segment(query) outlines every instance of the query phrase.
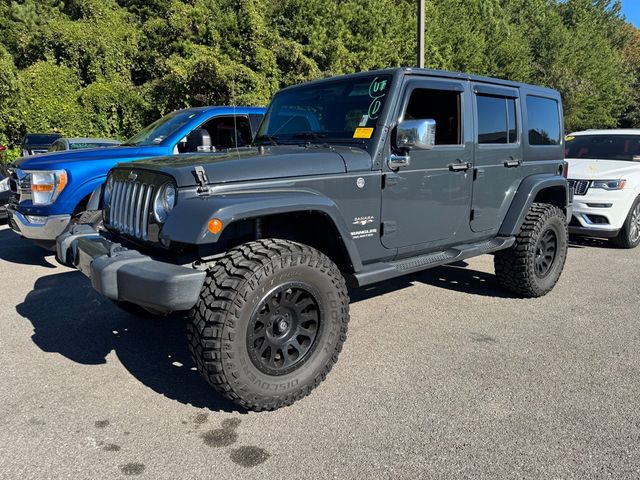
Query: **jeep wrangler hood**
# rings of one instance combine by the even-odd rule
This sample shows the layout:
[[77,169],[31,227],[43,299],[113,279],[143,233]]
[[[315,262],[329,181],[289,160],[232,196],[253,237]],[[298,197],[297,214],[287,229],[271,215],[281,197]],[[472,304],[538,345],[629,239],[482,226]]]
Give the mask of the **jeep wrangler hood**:
[[72,163],[85,161],[108,160],[112,161],[120,158],[127,161],[157,155],[161,155],[166,154],[166,147],[158,147],[154,146],[138,147],[115,146],[113,147],[107,147],[56,152],[34,156],[21,157],[14,162],[14,165],[24,170],[53,170],[61,168]]
[[210,184],[317,175],[339,174],[349,171],[360,171],[371,170],[371,156],[362,149],[339,146],[333,147],[321,145],[311,145],[309,146],[278,146],[262,148],[248,148],[217,153],[197,154],[188,154],[170,157],[159,157],[136,162],[119,164],[118,168],[144,169],[168,174],[175,179],[178,187],[196,186],[197,182],[193,173],[196,166],[201,166],[205,170]]

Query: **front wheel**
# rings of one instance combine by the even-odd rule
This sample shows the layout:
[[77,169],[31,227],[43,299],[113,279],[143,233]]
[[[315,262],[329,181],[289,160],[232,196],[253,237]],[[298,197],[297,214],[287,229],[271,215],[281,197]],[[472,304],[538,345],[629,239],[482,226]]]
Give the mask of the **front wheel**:
[[525,297],[540,297],[545,295],[553,289],[560,277],[566,260],[568,245],[568,229],[565,215],[558,207],[548,204],[534,203],[526,216],[520,231],[513,246],[508,249],[497,252],[494,257],[495,272],[499,284],[506,289],[518,295]]
[[245,408],[258,411],[275,409],[290,404],[307,395],[323,381],[337,359],[346,336],[349,313],[349,301],[345,281],[336,265],[322,253],[307,246],[286,240],[267,239],[251,242],[232,249],[210,268],[198,302],[191,312],[188,333],[190,349],[195,363],[207,381],[226,397]]
[[635,201],[630,210],[622,228],[616,237],[612,239],[612,243],[621,248],[629,249],[637,247],[640,243],[640,196]]

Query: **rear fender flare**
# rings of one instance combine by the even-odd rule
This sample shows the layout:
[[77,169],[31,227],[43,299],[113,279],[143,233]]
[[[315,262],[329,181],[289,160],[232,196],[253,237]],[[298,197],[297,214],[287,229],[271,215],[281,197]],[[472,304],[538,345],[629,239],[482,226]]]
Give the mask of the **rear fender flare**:
[[499,235],[512,236],[518,233],[531,206],[534,202],[536,197],[545,190],[550,189],[562,188],[565,192],[563,210],[567,213],[570,202],[569,186],[567,180],[562,176],[554,174],[537,174],[525,178],[520,184],[505,218],[499,231]]

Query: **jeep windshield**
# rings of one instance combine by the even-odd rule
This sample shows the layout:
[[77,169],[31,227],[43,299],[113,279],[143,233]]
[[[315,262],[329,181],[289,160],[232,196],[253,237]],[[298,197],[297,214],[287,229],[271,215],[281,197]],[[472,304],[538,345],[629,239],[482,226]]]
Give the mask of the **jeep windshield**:
[[315,83],[282,91],[274,97],[256,136],[255,143],[259,145],[270,144],[296,144],[314,142],[360,142],[367,141],[373,137],[378,118],[382,114],[391,82],[391,75],[378,75]]
[[149,146],[158,145],[168,137],[175,133],[194,118],[200,115],[200,112],[188,111],[176,111],[164,116],[151,124],[121,145],[124,146]]
[[593,135],[581,135],[573,137],[569,136],[566,139],[565,157],[573,159],[593,159],[608,160],[631,161],[640,161],[640,135],[611,135],[595,134]]

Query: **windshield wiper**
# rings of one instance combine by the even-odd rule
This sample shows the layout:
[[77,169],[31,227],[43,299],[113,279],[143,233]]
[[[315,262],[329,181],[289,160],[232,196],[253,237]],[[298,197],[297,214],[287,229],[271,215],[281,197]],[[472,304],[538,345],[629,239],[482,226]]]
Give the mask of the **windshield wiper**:
[[328,137],[326,136],[328,135],[324,134],[313,132],[303,132],[293,135],[293,138],[306,139],[320,139]]
[[278,145],[277,138],[279,137],[267,135],[258,135],[254,140],[254,142],[258,142],[262,140],[267,140],[273,145]]

